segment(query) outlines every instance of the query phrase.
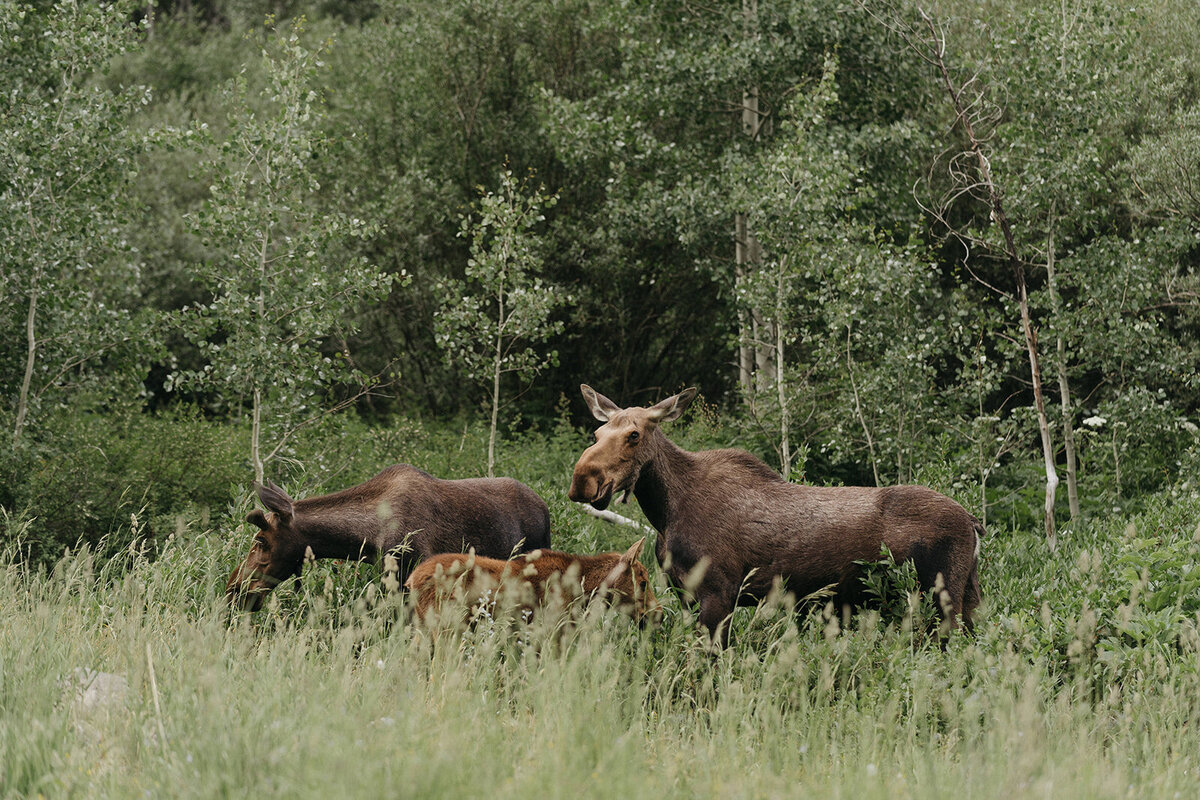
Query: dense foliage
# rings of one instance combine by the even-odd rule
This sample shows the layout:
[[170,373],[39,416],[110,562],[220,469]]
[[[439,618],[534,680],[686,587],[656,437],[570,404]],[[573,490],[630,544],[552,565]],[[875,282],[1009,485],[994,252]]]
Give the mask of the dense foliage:
[[[1083,514],[1121,507],[1172,483],[1195,455],[1198,344],[1197,59],[1182,42],[1197,24],[1175,0],[1130,4],[1085,0],[1060,5],[819,1],[713,5],[475,0],[324,3],[206,2],[4,5],[3,282],[0,388],[13,445],[1,501],[12,511],[38,517],[34,464],[69,456],[89,418],[186,407],[238,428],[253,474],[295,457],[294,436],[345,407],[371,418],[473,415],[492,405],[501,431],[550,426],[582,380],[632,404],[696,383],[747,447],[797,479],[874,483],[906,482],[945,462],[978,490],[983,514],[1024,525],[1040,478],[1030,376],[1003,239],[964,151],[966,131],[918,39],[927,12],[1002,193],[1028,289],[1056,462],[1078,456]],[[490,245],[488,202],[513,194],[512,175],[523,175],[540,212],[521,222],[517,261]],[[499,336],[484,323],[506,303],[505,269],[520,277],[511,301],[537,300],[529,322]],[[112,532],[84,511],[71,536],[35,527],[44,553]],[[484,363],[503,337],[507,362]]]

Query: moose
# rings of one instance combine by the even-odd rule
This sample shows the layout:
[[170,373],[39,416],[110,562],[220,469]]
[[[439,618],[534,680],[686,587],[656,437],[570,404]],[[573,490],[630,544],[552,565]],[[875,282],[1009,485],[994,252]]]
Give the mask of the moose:
[[639,560],[644,544],[644,537],[623,553],[612,552],[593,555],[576,555],[550,550],[537,550],[509,561],[479,556],[473,553],[450,553],[433,556],[416,567],[404,585],[416,596],[415,617],[423,623],[429,623],[431,613],[450,603],[467,610],[483,601],[492,604],[508,604],[527,618],[532,618],[537,609],[573,599],[572,595],[581,595],[590,601],[601,599],[641,624],[658,621],[662,610],[650,585],[648,572]]
[[370,480],[335,493],[294,501],[284,490],[269,481],[256,486],[258,497],[269,513],[255,508],[245,519],[260,529],[244,562],[232,572],[225,593],[230,604],[252,611],[259,609],[266,594],[283,581],[300,574],[308,551],[312,557],[370,561],[390,552],[398,559],[402,581],[418,562],[434,554],[473,549],[482,556],[502,558],[551,546],[548,505],[529,487],[511,478],[438,479],[413,466],[401,464],[386,468]]
[[856,561],[877,560],[885,544],[897,561],[911,560],[923,590],[937,590],[947,626],[956,627],[958,618],[970,629],[972,612],[981,601],[977,564],[983,525],[951,498],[921,486],[865,487],[822,487],[789,483],[751,453],[736,449],[688,452],[673,444],[658,427],[681,416],[698,392],[693,387],[651,406],[623,408],[585,384],[580,388],[593,417],[604,423],[575,465],[569,499],[603,510],[618,493],[633,493],[650,523],[657,529],[656,556],[672,583],[681,587],[695,567],[699,581],[692,593],[699,608],[699,620],[718,646],[728,642],[728,620],[737,605],[755,605],[767,595],[776,580],[782,580],[787,590],[801,598],[833,585],[837,603],[851,606],[863,598]]

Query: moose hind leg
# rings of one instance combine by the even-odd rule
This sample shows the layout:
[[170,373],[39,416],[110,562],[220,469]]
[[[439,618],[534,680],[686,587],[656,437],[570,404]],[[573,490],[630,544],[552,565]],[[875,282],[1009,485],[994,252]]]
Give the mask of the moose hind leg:
[[967,590],[970,571],[958,562],[949,551],[933,546],[928,546],[923,541],[913,545],[910,556],[915,568],[920,586],[927,592],[940,589],[935,599],[942,612],[946,629],[951,630],[958,627],[958,617],[964,613],[964,597]]
[[968,576],[963,601],[962,616],[964,626],[969,632],[974,630],[973,612],[981,601],[981,594],[976,563],[971,570]]

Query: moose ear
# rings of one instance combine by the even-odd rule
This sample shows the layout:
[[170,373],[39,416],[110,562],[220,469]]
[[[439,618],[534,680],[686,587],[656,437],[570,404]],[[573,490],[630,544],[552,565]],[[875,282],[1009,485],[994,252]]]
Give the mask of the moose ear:
[[268,480],[265,485],[255,485],[259,499],[266,508],[277,514],[281,522],[286,523],[290,522],[293,514],[293,501],[283,489]]
[[621,557],[620,561],[630,565],[639,560],[645,543],[645,536],[633,544]]
[[607,587],[613,586],[638,559],[642,551],[645,541],[645,536],[632,545],[625,553],[621,555],[616,564],[610,571],[604,580],[603,584]]
[[629,563],[625,561],[624,556],[622,556],[606,576],[601,585],[607,589],[612,587],[616,584],[629,568]]
[[265,532],[271,529],[264,513],[260,509],[255,509],[247,514],[246,521],[253,524]]
[[697,394],[698,388],[691,387],[648,408],[648,415],[651,420],[658,423],[671,421],[677,419],[686,410]]
[[586,384],[580,384],[581,392],[593,416],[599,421],[606,422],[614,415],[623,410],[608,398],[596,391]]

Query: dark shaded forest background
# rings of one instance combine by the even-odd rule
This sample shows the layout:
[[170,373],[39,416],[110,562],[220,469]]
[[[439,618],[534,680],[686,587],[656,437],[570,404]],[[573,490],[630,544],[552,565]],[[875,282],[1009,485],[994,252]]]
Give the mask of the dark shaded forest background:
[[[355,437],[402,437],[424,425],[462,433],[459,448],[498,405],[500,437],[567,437],[588,422],[577,388],[584,381],[621,403],[646,405],[691,384],[702,389],[699,441],[749,448],[791,477],[815,482],[952,484],[973,495],[991,525],[1040,528],[1046,473],[1018,280],[1025,281],[1052,464],[1059,474],[1058,519],[1129,510],[1155,492],[1195,492],[1200,314],[1200,18],[1190,0],[1028,2],[783,0],[732,1],[442,0],[435,2],[209,2],[4,4],[0,75],[1,416],[9,442],[0,465],[0,508],[34,537],[19,544],[35,558],[54,558],[81,539],[96,543],[143,514],[153,538],[169,535],[182,508],[217,509],[241,497],[257,471],[331,489],[358,475],[329,467]],[[1012,237],[1005,237],[986,188],[1001,191]],[[1068,451],[1078,474],[1078,504],[1067,500]],[[942,41],[946,74],[927,58]]]

